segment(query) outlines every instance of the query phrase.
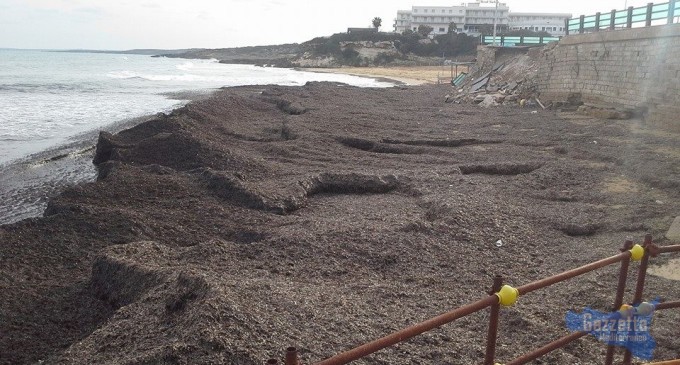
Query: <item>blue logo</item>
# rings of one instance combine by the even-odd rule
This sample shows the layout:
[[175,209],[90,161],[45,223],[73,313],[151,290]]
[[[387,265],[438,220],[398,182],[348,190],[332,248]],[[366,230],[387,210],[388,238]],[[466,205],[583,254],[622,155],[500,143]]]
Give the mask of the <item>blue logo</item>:
[[643,360],[651,360],[656,343],[649,332],[655,307],[658,302],[643,302],[636,306],[624,305],[617,312],[602,312],[588,308],[581,313],[577,313],[570,311],[566,314],[565,319],[568,329],[572,331],[581,331],[589,333],[600,341],[609,345],[624,347],[630,351],[634,356]]

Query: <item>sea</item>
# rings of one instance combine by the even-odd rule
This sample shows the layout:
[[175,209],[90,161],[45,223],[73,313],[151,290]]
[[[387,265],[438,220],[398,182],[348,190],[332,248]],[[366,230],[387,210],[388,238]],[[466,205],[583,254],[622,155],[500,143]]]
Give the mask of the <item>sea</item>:
[[203,97],[222,87],[245,85],[302,85],[311,81],[325,81],[338,82],[360,87],[390,87],[394,84],[369,78],[337,74],[307,72],[290,69],[244,65],[222,64],[215,60],[201,60],[155,57],[143,55],[0,49],[0,224],[6,224],[41,215],[49,199],[67,186],[92,181],[96,178],[96,171],[90,160],[99,131],[115,132],[145,120],[147,116],[181,107],[189,101]]

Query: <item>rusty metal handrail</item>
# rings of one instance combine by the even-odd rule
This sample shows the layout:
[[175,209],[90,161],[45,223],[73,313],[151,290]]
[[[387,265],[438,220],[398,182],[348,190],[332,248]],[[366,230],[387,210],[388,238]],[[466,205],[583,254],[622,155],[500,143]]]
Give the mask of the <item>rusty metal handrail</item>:
[[[500,311],[500,300],[491,305],[490,316],[487,336],[486,355],[485,353],[484,365],[493,365],[495,356],[497,341],[498,324]],[[493,285],[490,294],[496,293],[501,290],[503,283],[503,277],[499,275],[495,275]]]
[[[522,365],[534,360],[548,353],[565,346],[570,343],[589,334],[588,332],[578,331],[570,334],[543,346],[540,348],[525,354],[505,364],[506,365]],[[655,305],[655,310],[660,310],[680,308],[680,301],[675,301],[671,302],[666,302]]]
[[495,295],[491,295],[485,298],[458,308],[433,318],[378,339],[355,348],[336,355],[332,357],[317,363],[314,365],[338,365],[345,364],[363,357],[395,344],[423,333],[460,318],[484,309],[498,302],[499,298]]
[[680,365],[680,359],[675,359],[677,360],[670,360],[657,362],[651,363],[646,364],[648,365]]
[[[630,260],[622,260],[619,273],[619,280],[617,286],[617,290],[614,302],[612,310],[616,310],[622,306],[623,302],[628,275]],[[616,348],[614,345],[607,346],[607,350],[605,358],[605,365],[612,365]],[[633,246],[633,242],[630,240],[626,240],[622,249],[624,251],[631,249]]]
[[680,301],[673,301],[669,302],[665,302],[657,304],[655,309],[657,310],[672,309],[680,308]]
[[[512,304],[518,295],[523,295],[531,292],[593,271],[621,261],[618,284],[614,304],[614,310],[622,306],[630,259],[641,261],[639,269],[633,304],[639,304],[643,295],[644,285],[649,258],[654,257],[661,253],[680,252],[680,245],[675,245],[660,247],[653,244],[651,235],[646,235],[643,246],[633,245],[632,241],[626,241],[621,253],[595,262],[526,284],[515,289],[506,285],[499,292],[502,282],[502,277],[496,275],[490,296],[457,308],[438,316],[351,349],[314,364],[315,365],[343,365],[359,359],[383,349],[488,307],[492,309],[487,340],[487,353],[485,357],[485,364],[492,364],[494,360],[497,330],[498,312],[501,303],[505,305],[513,305],[505,302],[503,292],[507,289],[514,291]],[[579,331],[565,336],[517,358],[505,365],[520,365],[525,364],[587,335],[587,332]],[[286,360],[286,365],[300,365],[296,348],[292,347],[287,349]],[[680,300],[657,304],[656,310],[680,308]],[[611,364],[613,359],[614,347],[608,346],[605,364]],[[623,364],[630,364],[631,358],[631,353],[626,351]]]
[[[498,296],[492,295],[479,301],[462,307],[429,320],[413,326],[339,354],[320,362],[314,365],[339,365],[348,363],[415,336],[467,315],[483,309],[492,305],[498,301]],[[616,255],[588,264],[575,269],[569,270],[545,279],[539,280],[517,288],[520,295],[567,280],[612,264],[617,263],[630,258],[630,252],[626,251]],[[474,310],[467,312],[462,309],[474,308]]]
[[665,253],[680,252],[680,245],[672,245],[670,246],[658,247],[657,250],[658,253]]
[[[657,248],[652,241],[652,236],[648,234],[646,236],[643,244],[645,251],[638,270],[638,275],[636,287],[634,295],[633,304],[639,304],[642,300],[647,271],[650,257],[652,253],[651,251],[654,250],[654,252]],[[632,352],[626,349],[624,354],[623,363],[625,365],[630,365],[632,362]]]
[[521,295],[567,280],[595,270],[621,261],[630,258],[630,253],[628,250],[617,255],[588,264],[575,269],[569,270],[553,276],[543,279],[518,287],[519,293]]
[[555,350],[565,346],[574,341],[589,334],[586,332],[578,331],[580,332],[575,332],[550,343],[536,350],[529,353],[523,355],[509,362],[504,365],[523,365]]

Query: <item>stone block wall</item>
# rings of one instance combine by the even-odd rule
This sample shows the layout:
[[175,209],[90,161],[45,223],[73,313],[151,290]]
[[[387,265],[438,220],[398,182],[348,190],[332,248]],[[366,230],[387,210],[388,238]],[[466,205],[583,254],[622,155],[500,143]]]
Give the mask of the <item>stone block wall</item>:
[[647,124],[670,130],[680,132],[680,24],[583,34],[571,35],[564,38],[556,45],[548,46],[542,53],[536,80],[541,97],[544,101],[565,100],[570,94],[580,93],[584,102],[642,111]]

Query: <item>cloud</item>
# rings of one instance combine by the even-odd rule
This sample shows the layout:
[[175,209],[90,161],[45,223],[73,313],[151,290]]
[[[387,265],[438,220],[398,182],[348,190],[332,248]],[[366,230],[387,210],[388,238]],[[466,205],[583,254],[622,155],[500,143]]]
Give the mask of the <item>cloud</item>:
[[104,15],[106,14],[106,10],[102,8],[98,7],[79,7],[72,10],[75,12],[88,14],[95,15]]
[[155,2],[146,2],[141,4],[141,6],[145,8],[156,9],[162,8],[161,7],[161,5]]
[[197,19],[202,20],[213,20],[214,18],[215,17],[211,14],[207,12],[203,11],[200,11],[196,16]]

